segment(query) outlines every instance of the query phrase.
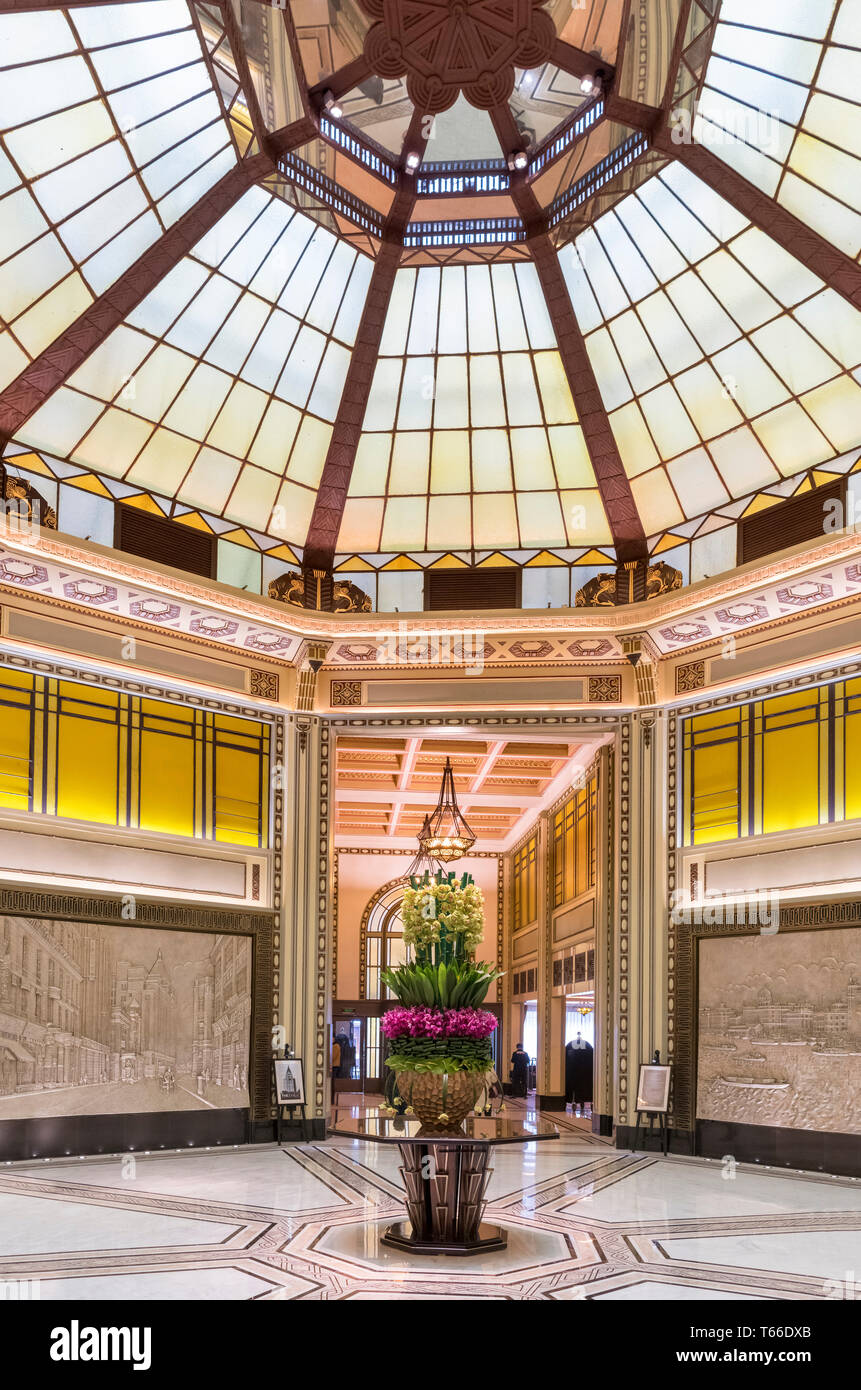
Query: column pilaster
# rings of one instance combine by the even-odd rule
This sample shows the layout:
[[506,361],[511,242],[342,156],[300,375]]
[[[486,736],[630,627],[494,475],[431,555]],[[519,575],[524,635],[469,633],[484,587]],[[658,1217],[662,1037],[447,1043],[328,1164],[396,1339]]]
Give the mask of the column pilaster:
[[328,1042],[331,1002],[331,914],[332,892],[330,733],[327,722],[311,714],[299,713],[287,718],[288,771],[285,804],[283,853],[284,903],[282,1022],[287,1042],[303,1061],[306,1093],[306,1111],[316,1137],[323,1137],[329,1111]]
[[617,1143],[626,1146],[636,1121],[636,1091],[639,1063],[650,1061],[656,1047],[665,1061],[667,1045],[667,774],[667,722],[661,711],[649,710],[633,715],[631,723],[629,773],[629,793],[620,787],[620,854],[617,993],[616,999],[619,1023],[619,1060],[616,1096]]

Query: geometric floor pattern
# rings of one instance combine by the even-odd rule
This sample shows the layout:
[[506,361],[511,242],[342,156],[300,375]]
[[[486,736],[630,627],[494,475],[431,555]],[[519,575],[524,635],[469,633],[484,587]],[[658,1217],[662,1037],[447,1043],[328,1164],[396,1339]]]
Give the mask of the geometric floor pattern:
[[41,1300],[206,1300],[506,1300],[820,1300],[861,1279],[861,1182],[690,1158],[626,1153],[593,1136],[582,1122],[554,1113],[562,1137],[556,1142],[495,1148],[486,1219],[508,1229],[508,1249],[466,1258],[418,1257],[380,1245],[380,1235],[403,1211],[397,1149],[346,1138],[287,1145],[6,1165],[0,1171],[0,1281],[37,1280]]

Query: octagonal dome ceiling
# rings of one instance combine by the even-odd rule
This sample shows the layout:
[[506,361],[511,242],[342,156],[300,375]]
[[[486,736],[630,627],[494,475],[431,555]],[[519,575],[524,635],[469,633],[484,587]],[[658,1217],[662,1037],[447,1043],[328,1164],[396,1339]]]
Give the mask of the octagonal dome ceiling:
[[57,7],[0,0],[0,420],[7,469],[116,499],[147,493],[164,513],[341,571],[447,562],[603,566],[613,560],[668,555],[688,578],[734,564],[737,520],[801,490],[856,471],[861,459],[861,20],[854,0],[590,1],[572,8],[569,0],[292,0],[284,5],[153,0]]

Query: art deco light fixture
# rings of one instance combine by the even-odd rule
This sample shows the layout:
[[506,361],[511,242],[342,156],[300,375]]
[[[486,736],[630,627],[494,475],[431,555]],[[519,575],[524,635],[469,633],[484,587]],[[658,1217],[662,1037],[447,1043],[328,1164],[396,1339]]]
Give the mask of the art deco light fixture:
[[421,830],[418,836],[419,844],[419,849],[403,876],[406,881],[414,878],[423,879],[426,873],[431,881],[438,872],[445,872],[443,863],[440,858],[429,855],[422,844],[423,837],[430,837],[432,833],[430,829],[430,817],[426,816]]
[[419,836],[420,847],[429,857],[439,859],[446,863],[462,857],[473,847],[476,837],[458,808],[450,758],[446,757],[439,798],[436,807],[427,820]]

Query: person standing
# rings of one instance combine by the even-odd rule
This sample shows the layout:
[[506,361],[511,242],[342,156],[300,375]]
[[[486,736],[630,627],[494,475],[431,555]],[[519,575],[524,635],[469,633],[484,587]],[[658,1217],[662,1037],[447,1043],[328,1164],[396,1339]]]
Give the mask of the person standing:
[[579,1106],[584,1117],[587,1102],[591,1106],[593,1090],[593,1048],[578,1031],[574,1040],[566,1044],[565,1068],[566,1104],[570,1103],[575,1110]]
[[513,1096],[525,1097],[527,1093],[528,1069],[528,1057],[523,1047],[523,1043],[519,1041],[511,1059],[510,1079],[511,1085],[511,1092]]

